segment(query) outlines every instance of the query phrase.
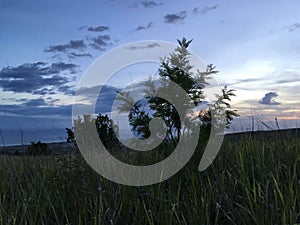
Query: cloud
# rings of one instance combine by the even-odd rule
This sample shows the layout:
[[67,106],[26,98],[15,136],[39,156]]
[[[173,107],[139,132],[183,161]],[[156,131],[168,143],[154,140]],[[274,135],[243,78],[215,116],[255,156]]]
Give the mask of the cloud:
[[239,79],[233,80],[230,82],[227,81],[222,84],[222,85],[226,86],[230,86],[249,83],[255,82],[259,82],[265,80],[261,78],[248,78],[246,79]]
[[71,115],[71,110],[72,106],[70,105],[66,105],[56,106],[52,103],[56,102],[56,100],[45,101],[45,99],[43,98],[38,98],[34,99],[25,99],[19,100],[20,104],[11,104],[1,105],[0,113],[4,113],[13,115],[32,116],[43,116],[56,115],[67,116]]
[[157,3],[153,1],[145,1],[141,3],[143,4],[142,5],[146,8],[151,8],[156,7],[164,4],[162,3]]
[[69,85],[64,85],[57,87],[57,90],[62,93],[64,93],[66,95],[72,95],[72,97],[75,93],[75,90],[73,86]]
[[201,9],[200,9],[197,7],[194,8],[192,12],[195,14],[198,14],[203,15],[209,12],[210,11],[214,10],[218,8],[218,5],[214,5],[212,6],[206,6]]
[[37,90],[33,90],[31,93],[35,95],[44,95],[48,94],[52,95],[57,93],[58,92],[54,89],[56,88],[51,87],[53,88],[41,88]]
[[175,13],[173,14],[166,14],[168,15],[164,16],[164,19],[165,23],[171,23],[176,24],[176,23],[185,19],[187,15],[187,12],[186,11],[182,11],[176,14]]
[[132,31],[133,32],[135,32],[148,29],[153,27],[153,23],[151,22],[149,22],[147,26],[139,26]]
[[[96,113],[104,113],[111,112],[112,108],[112,106],[119,90],[119,89],[113,86],[108,85],[100,86],[102,85],[97,85],[97,86],[81,88],[76,91],[76,95],[81,97],[81,100],[88,102],[90,102],[96,98],[97,98],[96,108],[95,109]],[[80,106],[84,109],[84,105]],[[99,94],[99,92],[101,88],[101,92]]]
[[[77,65],[72,63],[68,63],[60,62],[58,63],[52,63],[50,67],[48,67],[48,72],[50,74],[57,74],[63,71],[67,70],[72,74],[74,74],[78,71],[76,70],[79,66]],[[47,69],[47,68],[43,68],[46,69]]]
[[87,30],[93,32],[102,32],[110,29],[109,28],[108,26],[98,26],[96,27],[88,27]]
[[[62,63],[64,62],[53,63],[49,65],[44,62],[39,62],[35,63],[26,63],[16,67],[4,67],[0,72],[0,87],[5,91],[11,91],[17,93],[47,94],[52,94],[58,92],[59,88],[66,87],[66,83],[70,82],[70,79],[66,77],[61,75],[61,73],[66,73],[73,74],[77,72],[78,65],[70,63]],[[70,90],[63,93],[70,93]]]
[[64,52],[71,49],[82,50],[86,49],[86,45],[83,40],[72,40],[68,43],[63,45],[52,45],[44,50],[46,52]]
[[29,100],[29,101],[22,104],[14,105],[1,105],[1,109],[0,112],[12,115],[31,116],[47,117],[52,116],[63,116],[67,117],[72,115],[72,105],[64,105],[58,106],[48,105],[45,101],[43,105],[43,99],[32,99],[34,100]]
[[79,31],[84,30],[88,28],[88,26],[82,26],[78,28]]
[[[278,85],[279,84],[281,85],[286,84],[291,87],[293,86],[297,86],[300,84],[296,84],[300,82],[300,73],[299,75],[298,71],[285,71],[280,73],[276,76],[274,76],[274,78],[269,82],[272,84]],[[270,85],[269,83],[268,85]]]
[[46,106],[47,104],[43,98],[40,98],[36,99],[31,99],[27,101],[24,103],[22,104],[25,106],[38,106],[36,107],[42,106]]
[[265,95],[259,102],[260,104],[271,105],[280,105],[281,103],[274,100],[274,98],[278,97],[279,95],[275,92],[270,92],[266,94]]
[[296,30],[300,28],[300,23],[294,23],[294,24],[290,26],[289,30],[290,32],[294,32]]
[[89,53],[85,53],[79,54],[74,52],[70,52],[72,53],[68,54],[68,58],[72,59],[80,57],[87,57],[92,58],[92,55]]
[[157,43],[153,42],[153,43],[145,45],[139,45],[128,47],[125,48],[132,50],[144,49],[148,49],[157,47],[161,47],[162,46]]
[[139,8],[140,6],[146,8],[152,8],[157,7],[163,5],[163,3],[159,3],[154,1],[138,1],[140,2],[135,1],[128,5],[129,8]]
[[92,38],[89,39],[92,40],[92,43],[90,43],[90,46],[98,50],[106,50],[106,46],[107,47],[112,44],[110,42],[111,39],[109,35],[100,35],[100,36]]

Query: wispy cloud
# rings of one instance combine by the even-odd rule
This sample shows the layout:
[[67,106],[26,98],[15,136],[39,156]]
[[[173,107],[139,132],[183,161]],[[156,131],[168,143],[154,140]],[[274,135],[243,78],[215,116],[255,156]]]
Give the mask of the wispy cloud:
[[153,27],[153,23],[151,22],[150,22],[146,25],[148,26],[139,26],[132,31],[130,32],[135,32],[148,29]]
[[223,82],[225,83],[221,85],[227,86],[230,86],[242,84],[249,84],[247,83],[257,82],[264,81],[264,79],[262,78],[249,78],[245,79],[237,79],[229,81]]
[[29,100],[29,101],[22,104],[14,105],[1,105],[1,109],[0,112],[1,112],[7,113],[12,115],[31,116],[42,116],[46,117],[51,116],[68,116],[72,115],[72,105],[67,105],[55,106],[46,104],[46,102],[41,99],[32,99],[34,100]]
[[98,26],[96,27],[89,27],[88,26],[87,31],[96,32],[103,32],[109,30],[109,27],[107,26]]
[[166,23],[170,23],[168,24],[172,23],[175,24],[179,22],[179,21],[183,21],[186,17],[187,16],[187,12],[186,11],[182,11],[178,13],[168,14],[165,16],[164,17],[164,22]]
[[275,98],[279,96],[276,92],[270,92],[266,94],[265,95],[259,102],[260,104],[269,105],[279,105],[282,103],[275,101],[274,97]]
[[154,48],[156,47],[160,47],[162,46],[157,43],[153,42],[153,43],[145,45],[139,45],[127,47],[125,47],[131,50],[146,49]]
[[91,45],[90,46],[94,48],[94,49],[101,50],[106,50],[107,47],[111,45],[110,39],[111,41],[111,39],[109,35],[99,35],[99,36],[91,38],[88,38],[93,42],[89,44]]
[[85,53],[79,54],[81,53],[70,52],[72,53],[68,54],[68,57],[71,59],[82,57],[87,57],[92,58],[92,55],[89,53]]
[[218,5],[215,5],[211,6],[206,6],[201,9],[200,9],[197,7],[194,8],[192,12],[195,14],[203,15],[209,12],[218,8]]
[[[49,65],[44,62],[38,62],[36,63],[26,63],[16,67],[7,67],[3,68],[0,72],[0,87],[5,91],[11,91],[17,93],[45,94],[53,94],[58,92],[62,92],[65,94],[71,94],[71,87],[65,85],[71,80],[60,73],[66,73],[72,74],[76,73],[79,66],[75,64],[59,62],[60,63],[53,63]],[[64,91],[60,91],[62,87],[66,87]]]
[[141,7],[146,8],[152,8],[157,7],[163,5],[163,3],[152,1],[138,1],[140,2],[135,1],[137,2],[133,2],[127,6],[130,8],[137,8]]
[[295,23],[289,27],[289,31],[292,32],[293,32],[298,29],[300,28],[300,23]]
[[64,52],[68,50],[75,50],[73,49],[80,50],[84,50],[86,47],[86,45],[84,41],[82,40],[71,40],[69,43],[60,45],[52,45],[44,50],[46,52]]
[[88,28],[88,26],[82,26],[78,28],[79,31],[84,30]]
[[36,99],[32,99],[28,100],[22,104],[25,106],[34,106],[38,107],[42,106],[46,106],[47,104],[43,98],[40,98]]
[[[54,104],[59,101],[58,99],[46,98],[39,97],[34,99],[11,99],[18,102],[18,104],[2,104],[0,108],[0,113],[5,113],[10,115],[31,116],[42,116],[46,118],[56,116],[71,117],[73,104],[62,105]],[[113,104],[118,93],[119,89],[113,86],[106,85],[102,86],[98,85],[93,87],[83,88],[78,89],[76,93],[77,95],[82,97],[82,100],[86,100],[87,103],[91,98],[95,98],[95,94],[97,97],[96,104],[95,113],[104,113],[111,112]],[[88,104],[82,104],[76,103],[76,106],[80,107],[84,112],[91,106]],[[99,94],[100,88],[101,90]]]
[[[118,93],[119,89],[113,86],[107,85],[102,86],[100,85],[96,85],[98,86],[87,87],[81,88],[76,90],[76,95],[81,97],[81,100],[86,102],[90,102],[91,99],[97,99],[96,101],[96,105],[95,109],[96,113],[104,113],[111,112],[112,108],[112,106]],[[86,106],[82,105],[81,107],[83,108]]]
[[145,1],[141,3],[143,4],[142,5],[146,8],[151,8],[156,7],[162,5],[163,5],[163,3],[159,3],[152,1]]

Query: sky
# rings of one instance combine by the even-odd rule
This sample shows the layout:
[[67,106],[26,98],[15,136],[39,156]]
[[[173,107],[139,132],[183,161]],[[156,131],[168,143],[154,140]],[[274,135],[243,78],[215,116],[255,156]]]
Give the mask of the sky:
[[[213,63],[219,72],[216,78],[221,86],[227,85],[230,89],[236,89],[236,96],[232,102],[232,107],[238,110],[240,117],[235,123],[233,130],[250,129],[249,118],[255,117],[257,125],[260,121],[267,121],[270,126],[274,126],[274,120],[276,116],[281,125],[287,127],[298,126],[300,111],[300,94],[298,88],[300,84],[300,16],[299,12],[300,2],[296,0],[279,1],[253,0],[249,1],[227,0],[190,0],[184,1],[174,0],[170,1],[128,0],[93,0],[89,1],[53,0],[38,1],[28,0],[0,0],[0,131],[12,129],[20,130],[33,129],[57,129],[72,126],[72,111],[73,97],[77,86],[87,68],[99,57],[118,46],[135,41],[152,40],[168,41],[176,44],[176,40],[184,37],[194,40],[189,48],[208,64]],[[113,80],[104,92],[103,101],[110,102],[115,93],[124,83],[133,82],[139,79],[142,73],[149,69],[149,74],[155,72],[156,64],[139,66],[121,72],[118,79]],[[103,112],[110,109],[103,103],[100,108]]]

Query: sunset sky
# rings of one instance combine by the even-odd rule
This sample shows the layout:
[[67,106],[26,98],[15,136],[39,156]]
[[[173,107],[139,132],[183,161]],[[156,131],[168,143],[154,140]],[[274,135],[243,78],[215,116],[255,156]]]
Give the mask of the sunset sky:
[[[253,115],[261,119],[271,120],[276,117],[283,124],[295,125],[299,121],[300,111],[300,41],[300,1],[296,0],[278,1],[255,0],[247,1],[229,0],[225,1],[217,0],[160,1],[110,0],[75,1],[67,0],[36,1],[30,0],[0,0],[0,130],[11,129],[46,128],[61,128],[71,126],[72,101],[76,87],[84,72],[94,60],[117,46],[131,42],[146,40],[158,40],[176,43],[176,39],[186,38],[193,39],[190,49],[201,57],[204,62],[214,64],[219,72],[217,78],[220,84],[236,90],[237,97],[232,102],[234,108],[238,109],[241,116],[238,123],[246,128],[249,126],[246,121],[243,126],[243,119]],[[137,72],[128,73],[123,79],[115,80],[112,85],[119,87],[138,78]],[[112,87],[105,90],[108,99],[116,89]],[[105,111],[105,105],[101,110]]]

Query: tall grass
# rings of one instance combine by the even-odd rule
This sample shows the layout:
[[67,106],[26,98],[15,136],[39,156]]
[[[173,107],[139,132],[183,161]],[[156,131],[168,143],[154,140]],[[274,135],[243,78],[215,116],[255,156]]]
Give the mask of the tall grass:
[[254,135],[248,134],[226,138],[219,155],[209,169],[201,173],[197,171],[198,161],[197,156],[184,168],[176,175],[164,182],[146,187],[132,187],[115,184],[103,178],[91,169],[79,155],[45,156],[34,157],[0,156],[0,225],[72,224],[88,225],[93,224],[151,225],[164,224],[169,225],[178,224],[182,225],[193,224],[287,224],[291,225],[300,223],[300,138],[294,135],[275,133],[271,135]]

